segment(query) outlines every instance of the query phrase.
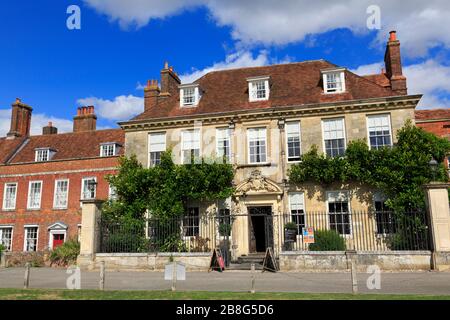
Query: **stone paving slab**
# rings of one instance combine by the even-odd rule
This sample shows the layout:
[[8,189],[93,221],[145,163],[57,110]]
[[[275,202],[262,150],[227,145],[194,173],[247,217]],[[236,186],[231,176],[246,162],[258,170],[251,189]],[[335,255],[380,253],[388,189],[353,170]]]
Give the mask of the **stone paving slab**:
[[[351,273],[336,272],[332,273],[282,273],[256,272],[256,291],[267,292],[293,292],[316,293],[351,293]],[[369,274],[358,273],[358,282],[359,292],[366,293],[450,295],[450,273],[426,272],[407,272],[403,273],[381,273],[381,290],[368,290],[366,284]],[[187,272],[185,281],[178,281],[176,290],[203,291],[249,291],[251,286],[251,271],[226,271],[222,273],[216,272]],[[111,272],[106,271],[105,290],[170,290],[171,282],[165,280],[162,272]],[[30,274],[30,288],[41,288],[66,289],[66,279],[71,275],[66,273],[66,269],[46,268],[32,268]],[[23,288],[25,268],[7,268],[0,270],[0,288]],[[81,271],[81,289],[98,289],[99,271]]]

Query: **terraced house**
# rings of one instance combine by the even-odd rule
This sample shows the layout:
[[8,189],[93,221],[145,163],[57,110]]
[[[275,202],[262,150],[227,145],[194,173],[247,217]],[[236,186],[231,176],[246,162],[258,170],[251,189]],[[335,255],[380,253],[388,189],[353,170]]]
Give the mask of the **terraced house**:
[[105,178],[106,175],[115,173],[118,156],[123,153],[124,136],[121,129],[107,130],[96,130],[96,116],[93,107],[79,107],[73,123],[73,132],[59,134],[57,128],[50,123],[42,131],[42,135],[30,136],[32,108],[17,99],[12,105],[11,127],[7,137],[0,138],[0,241],[8,251],[19,252],[32,252],[55,248],[69,239],[78,239],[81,228],[81,200],[92,199],[106,199],[113,194]]
[[[287,173],[290,167],[300,160],[300,156],[314,145],[331,157],[342,156],[350,140],[365,139],[371,148],[391,146],[396,142],[396,133],[408,119],[414,120],[414,111],[422,95],[407,95],[407,79],[402,73],[400,45],[395,32],[391,32],[385,55],[385,70],[373,75],[359,76],[344,67],[322,60],[210,72],[192,83],[182,84],[174,69],[166,63],[160,75],[160,80],[149,80],[145,91],[145,111],[129,121],[119,123],[125,132],[126,155],[135,154],[141,163],[147,166],[158,165],[162,150],[172,149],[176,164],[192,160],[190,156],[225,159],[236,167],[235,182],[237,192],[232,199],[226,199],[221,203],[191,203],[188,209],[185,230],[191,230],[189,235],[207,238],[215,237],[206,231],[209,227],[201,217],[214,208],[220,213],[235,215],[231,238],[234,258],[252,253],[264,252],[270,246],[277,252],[283,245],[281,235],[285,221],[276,218],[287,215],[301,229],[316,219],[343,234],[349,243],[362,240],[354,236],[358,225],[356,212],[383,208],[383,196],[360,186],[334,184],[325,189],[316,185],[289,185]],[[384,234],[381,217],[369,222],[374,234]],[[308,217],[306,212],[320,212],[326,214]],[[373,242],[380,241],[374,236]],[[373,233],[368,228],[365,233]]]

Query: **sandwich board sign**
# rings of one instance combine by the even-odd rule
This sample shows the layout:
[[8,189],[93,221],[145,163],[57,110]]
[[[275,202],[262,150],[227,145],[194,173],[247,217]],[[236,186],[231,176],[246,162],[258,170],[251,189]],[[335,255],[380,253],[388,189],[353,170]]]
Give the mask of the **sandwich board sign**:
[[303,238],[303,242],[306,244],[311,244],[315,243],[314,232],[314,228],[312,227],[304,227],[302,231]]

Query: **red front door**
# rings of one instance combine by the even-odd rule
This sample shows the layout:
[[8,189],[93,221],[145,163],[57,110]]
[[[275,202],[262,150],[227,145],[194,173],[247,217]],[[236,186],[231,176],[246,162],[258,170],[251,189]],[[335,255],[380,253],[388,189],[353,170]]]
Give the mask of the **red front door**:
[[60,246],[64,243],[64,234],[53,234],[53,248],[56,248]]

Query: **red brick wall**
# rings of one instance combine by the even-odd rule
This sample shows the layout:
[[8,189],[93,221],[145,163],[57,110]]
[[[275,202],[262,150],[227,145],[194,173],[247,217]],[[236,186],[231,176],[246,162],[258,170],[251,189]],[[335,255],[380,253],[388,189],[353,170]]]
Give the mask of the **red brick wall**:
[[[105,179],[106,175],[116,173],[115,169],[107,169],[117,167],[117,158],[79,160],[28,164],[22,165],[0,166],[0,225],[13,225],[13,236],[12,251],[22,251],[24,244],[24,225],[28,224],[39,225],[38,250],[45,250],[49,244],[49,234],[48,227],[57,222],[62,222],[68,226],[66,239],[76,238],[78,233],[78,226],[81,222],[81,210],[80,203],[82,178],[97,177],[97,199],[107,199],[109,191],[109,185]],[[69,179],[68,209],[58,210],[53,209],[55,181],[59,179]],[[27,210],[27,203],[29,181],[42,181],[41,210]],[[16,206],[15,211],[3,211],[4,185],[8,182],[18,182]]]
[[[426,122],[421,122],[416,120],[416,125],[419,127],[423,128],[425,131],[430,132],[440,137],[442,137],[450,139],[450,121],[446,121]],[[448,161],[448,157],[445,161],[448,169],[449,167],[450,169],[450,164]]]

